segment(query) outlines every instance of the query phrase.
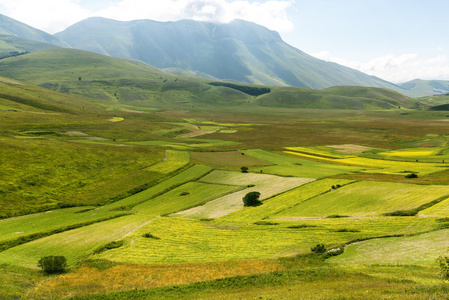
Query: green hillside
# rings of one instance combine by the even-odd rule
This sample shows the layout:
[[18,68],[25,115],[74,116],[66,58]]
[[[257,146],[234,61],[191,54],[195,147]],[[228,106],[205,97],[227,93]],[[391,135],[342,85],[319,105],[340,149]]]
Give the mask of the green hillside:
[[106,101],[111,106],[117,106],[130,105],[140,107],[160,107],[167,106],[188,107],[200,105],[252,106],[256,105],[286,107],[311,108],[367,109],[376,110],[381,109],[414,108],[418,107],[417,102],[392,91],[384,89],[372,88],[340,87],[318,90],[288,87],[268,87],[212,82],[207,80],[171,75],[156,69],[139,61],[114,58],[79,50],[69,49],[52,49],[0,60],[0,74],[7,77],[16,79],[64,93]]
[[59,47],[52,44],[41,42],[34,41],[27,39],[25,39],[10,35],[0,35],[0,57],[12,56],[16,53],[10,53],[13,52],[17,52],[17,54],[22,54],[26,52],[33,52],[37,51],[50,49]]

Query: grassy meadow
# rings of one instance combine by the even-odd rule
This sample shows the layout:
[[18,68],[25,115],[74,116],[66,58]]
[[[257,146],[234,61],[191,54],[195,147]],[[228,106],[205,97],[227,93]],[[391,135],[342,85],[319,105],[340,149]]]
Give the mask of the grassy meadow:
[[[73,62],[92,63],[92,56],[77,52],[58,83],[54,77],[56,70],[47,69],[39,79],[11,68],[9,76],[40,84],[48,89],[5,78],[0,80],[0,293],[0,299],[250,299],[258,298],[287,299],[405,299],[448,298],[449,283],[441,279],[437,258],[447,254],[449,219],[449,141],[446,112],[394,108],[380,111],[279,108],[254,105],[247,102],[274,103],[283,90],[257,98],[188,78],[176,78],[135,62],[104,61],[95,68],[73,69]],[[41,257],[61,254],[68,259],[68,271],[62,274],[47,275],[36,265]],[[262,205],[244,208],[242,197],[253,191],[259,192]],[[213,102],[217,94],[232,94],[233,100],[224,107],[223,97]],[[36,71],[46,56],[42,53],[34,53]],[[328,253],[318,254],[310,250],[321,243]],[[55,65],[67,55],[54,49]],[[344,93],[340,88],[321,93]],[[111,72],[118,65],[123,69],[118,73]],[[3,61],[0,68],[14,63]],[[243,173],[240,167],[248,167],[248,173]],[[25,64],[21,58],[13,64]],[[354,90],[354,97],[362,97]],[[416,178],[405,177],[416,173]]]

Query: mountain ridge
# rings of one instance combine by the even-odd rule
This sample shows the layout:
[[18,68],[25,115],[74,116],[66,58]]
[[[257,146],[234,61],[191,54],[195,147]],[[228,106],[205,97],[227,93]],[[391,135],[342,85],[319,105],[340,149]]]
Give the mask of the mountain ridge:
[[257,24],[241,20],[235,20],[227,24],[218,24],[188,20],[172,22],[159,22],[150,20],[120,21],[97,17],[81,21],[54,35],[74,48],[81,49],[111,56],[139,59],[161,69],[176,68],[195,73],[204,73],[221,80],[227,79],[252,84],[301,87],[318,89],[338,85],[357,85],[379,87],[401,90],[400,87],[376,77],[333,63],[319,60],[284,42],[278,33]]

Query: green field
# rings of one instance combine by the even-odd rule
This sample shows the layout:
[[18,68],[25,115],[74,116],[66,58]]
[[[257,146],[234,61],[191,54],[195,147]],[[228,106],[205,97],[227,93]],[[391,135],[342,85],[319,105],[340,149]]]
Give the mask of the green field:
[[248,150],[243,153],[262,160],[276,165],[272,166],[258,168],[254,171],[261,171],[266,173],[284,176],[292,176],[310,178],[320,178],[340,174],[355,172],[367,169],[366,168],[345,166],[323,163],[276,154],[260,150]]
[[449,188],[446,186],[425,186],[395,183],[363,182],[356,182],[310,199],[286,211],[282,212],[279,216],[286,217],[325,217],[331,215],[348,215],[352,216],[357,215],[361,216],[366,215],[378,215],[401,210],[405,211],[414,209],[420,206],[441,198],[445,198],[449,197]]
[[345,253],[338,257],[330,259],[330,262],[340,264],[368,264],[413,265],[434,264],[438,257],[447,255],[447,249],[449,246],[449,230],[442,230],[435,232],[427,233],[419,235],[406,237],[377,239],[347,246]]

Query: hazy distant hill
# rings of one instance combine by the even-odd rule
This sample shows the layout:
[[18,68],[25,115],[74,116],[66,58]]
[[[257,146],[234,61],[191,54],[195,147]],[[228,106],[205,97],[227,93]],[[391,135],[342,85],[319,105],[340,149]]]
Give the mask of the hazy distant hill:
[[[52,44],[63,47],[67,45],[54,36],[20,22],[6,16],[0,14],[0,35],[6,35],[18,37],[23,39],[27,39],[33,41]],[[4,41],[1,37],[0,41]]]
[[176,68],[199,74],[206,74],[216,78],[256,84],[316,88],[323,88],[338,85],[347,85],[385,87],[400,90],[400,88],[389,82],[337,64],[317,59],[283,42],[279,34],[264,27],[245,21],[237,20],[227,24],[216,24],[186,20],[175,22],[159,22],[147,20],[124,22],[101,18],[91,18],[80,22],[55,35],[74,48],[81,49],[112,56],[139,59],[159,68]]
[[420,97],[432,95],[439,95],[449,93],[449,81],[437,80],[426,80],[414,79],[416,80],[409,81],[405,83],[399,85],[405,90],[406,90],[405,94],[414,97]]

